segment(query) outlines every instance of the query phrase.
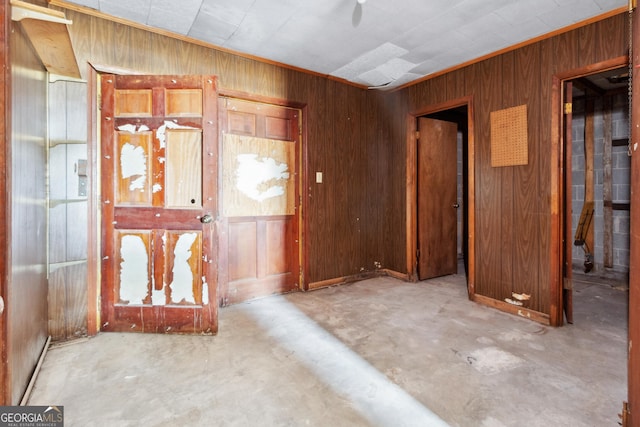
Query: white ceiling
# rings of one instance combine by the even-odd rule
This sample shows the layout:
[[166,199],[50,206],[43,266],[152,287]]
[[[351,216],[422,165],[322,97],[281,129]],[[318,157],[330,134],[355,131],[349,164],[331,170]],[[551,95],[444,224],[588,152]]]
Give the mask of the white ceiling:
[[362,4],[354,0],[74,0],[68,3],[86,6],[107,14],[204,41],[223,48],[311,71],[341,78],[363,86],[392,88],[585,20],[627,5],[629,0],[367,0]]

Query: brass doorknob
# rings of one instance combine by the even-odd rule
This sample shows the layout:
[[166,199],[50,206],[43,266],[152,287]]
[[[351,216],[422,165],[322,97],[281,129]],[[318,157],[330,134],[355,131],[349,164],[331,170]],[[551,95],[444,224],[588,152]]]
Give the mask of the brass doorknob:
[[205,214],[200,218],[200,222],[204,224],[207,224],[212,222],[213,221],[213,217],[209,214]]

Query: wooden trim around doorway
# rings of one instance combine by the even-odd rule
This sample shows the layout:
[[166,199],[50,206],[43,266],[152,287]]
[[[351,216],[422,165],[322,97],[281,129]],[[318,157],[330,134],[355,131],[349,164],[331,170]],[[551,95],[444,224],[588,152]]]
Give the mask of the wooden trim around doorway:
[[467,286],[469,297],[472,298],[475,294],[475,168],[473,96],[468,96],[433,105],[409,113],[406,122],[407,139],[406,162],[406,222],[407,244],[406,254],[407,264],[407,278],[412,281],[417,281],[417,149],[417,117],[456,108],[466,106],[468,123],[467,160],[468,164],[467,189],[468,196],[467,203],[468,238],[467,269]]
[[100,320],[99,304],[100,294],[100,229],[98,179],[98,156],[100,147],[97,129],[99,129],[98,106],[99,74],[92,66],[88,65],[88,77],[87,112],[88,116],[87,155],[88,195],[87,199],[88,219],[87,239],[88,243],[87,254],[87,336],[94,336],[98,333]]
[[563,270],[564,254],[563,237],[564,221],[563,214],[566,208],[564,199],[565,191],[563,178],[564,170],[564,138],[562,128],[564,119],[562,106],[563,96],[562,92],[565,81],[626,66],[628,65],[628,56],[622,56],[613,59],[556,74],[552,77],[551,116],[551,164],[556,166],[551,168],[551,213],[550,224],[551,228],[550,253],[550,302],[549,325],[554,326],[561,326],[563,322]]

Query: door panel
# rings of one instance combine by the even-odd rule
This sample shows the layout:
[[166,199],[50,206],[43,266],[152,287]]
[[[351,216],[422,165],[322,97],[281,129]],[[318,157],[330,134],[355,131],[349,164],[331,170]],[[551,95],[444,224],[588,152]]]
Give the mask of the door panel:
[[199,76],[122,76],[104,75],[102,79],[102,184],[103,236],[102,329],[108,331],[215,333],[217,329],[216,264],[216,247],[213,228],[217,210],[217,147],[215,78]]
[[228,246],[235,250],[229,250],[228,267],[229,281],[232,282],[244,279],[249,279],[257,277],[257,224],[254,220],[250,222],[233,222],[228,224]]
[[300,152],[299,129],[299,110],[278,106],[226,98],[220,100],[222,171],[222,218],[221,249],[220,287],[221,304],[225,305],[265,295],[292,291],[299,288],[299,193],[298,161]]
[[199,130],[168,130],[166,136],[165,206],[172,208],[191,208],[202,204],[202,165],[201,135]]
[[152,201],[150,184],[151,182],[150,168],[146,165],[152,151],[152,132],[146,132],[135,134],[117,131],[116,133],[117,143],[115,154],[115,163],[116,169],[115,173],[117,178],[116,195],[116,203],[119,205],[131,205],[150,206]]
[[271,221],[265,222],[266,248],[265,248],[267,275],[285,274],[291,269],[290,264],[290,260],[286,253],[287,244],[295,237],[291,235],[291,228],[289,222],[285,219],[280,220],[276,219],[272,219]]
[[418,275],[420,280],[456,273],[457,267],[457,123],[425,118],[419,118],[418,161],[418,244],[419,251],[418,266]]

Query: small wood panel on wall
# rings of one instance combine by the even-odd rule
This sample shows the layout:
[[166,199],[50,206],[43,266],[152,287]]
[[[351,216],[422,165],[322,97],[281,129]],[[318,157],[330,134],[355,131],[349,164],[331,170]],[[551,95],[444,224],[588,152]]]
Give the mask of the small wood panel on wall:
[[523,165],[528,164],[528,145],[527,122],[527,105],[522,105],[492,112],[490,114],[491,136],[491,167],[497,167]]
[[292,172],[295,171],[295,142],[229,134],[225,134],[223,142],[223,212],[226,217],[254,216],[293,215],[295,211],[295,179]]

